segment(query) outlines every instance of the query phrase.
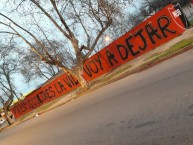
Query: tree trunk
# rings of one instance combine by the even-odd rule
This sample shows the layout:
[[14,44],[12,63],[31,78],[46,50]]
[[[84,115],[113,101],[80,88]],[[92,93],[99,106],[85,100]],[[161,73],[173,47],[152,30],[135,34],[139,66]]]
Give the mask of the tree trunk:
[[6,116],[6,120],[10,126],[12,124],[10,120],[9,119],[8,115],[4,115]]
[[8,119],[10,119],[8,113],[7,109],[4,107],[4,111],[5,115],[4,117],[10,126],[12,124],[10,120]]
[[89,88],[90,86],[88,82],[82,75],[77,75],[79,76],[75,76],[79,82],[83,90],[85,89],[85,90]]
[[[83,77],[83,69],[80,67],[76,67],[78,68],[74,68],[72,71],[68,71],[68,73],[76,78],[80,84],[82,89],[85,90],[89,88],[90,86],[89,82]],[[66,71],[66,69],[62,68],[65,73]]]

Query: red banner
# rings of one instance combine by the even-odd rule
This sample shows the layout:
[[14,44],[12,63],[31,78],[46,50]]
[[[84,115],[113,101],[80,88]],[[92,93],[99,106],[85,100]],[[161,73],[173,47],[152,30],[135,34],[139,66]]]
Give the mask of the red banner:
[[175,15],[176,11],[173,5],[169,5],[139,25],[121,37],[116,40],[86,61],[85,65],[84,66],[84,76],[88,81],[92,80],[105,73],[111,70],[116,68],[121,65],[157,47],[162,44],[167,42],[173,38],[183,33],[185,29],[183,24],[180,18]]
[[[180,18],[176,13],[176,11],[173,5],[169,5],[163,9],[131,30],[94,55],[85,62],[83,70],[84,70],[83,77],[88,81],[94,80],[96,78],[110,71],[131,60],[142,55],[143,54],[157,47],[182,34],[186,30]],[[65,74],[58,78],[57,78],[49,84],[44,87],[39,88],[39,89],[27,96],[23,102],[19,104],[14,106],[11,110],[16,118],[21,116],[28,112],[29,112],[43,104],[63,95],[72,90],[80,86],[79,82],[73,77]]]
[[56,98],[60,97],[68,92],[73,91],[71,90],[75,89],[80,86],[79,82],[73,77],[69,75],[65,74],[64,74],[50,83],[44,87],[41,87],[26,97],[23,102],[16,105],[12,108],[11,109],[12,113],[14,114],[15,118],[17,118],[25,114],[46,103]]

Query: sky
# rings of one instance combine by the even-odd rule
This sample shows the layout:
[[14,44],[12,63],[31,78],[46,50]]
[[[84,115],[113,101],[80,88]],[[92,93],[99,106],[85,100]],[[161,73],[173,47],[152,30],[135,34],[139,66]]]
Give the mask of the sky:
[[[14,79],[15,85],[17,88],[17,90],[23,94],[25,94],[34,89],[38,86],[44,82],[45,81],[40,79],[33,82],[27,83],[26,84],[24,79],[21,75],[17,74],[15,76],[14,74]],[[124,6],[125,4],[124,9],[126,11],[135,12],[136,10],[140,5],[140,0],[135,0],[134,3],[136,4],[132,5],[129,5],[128,1],[127,0],[123,0]],[[5,1],[7,0],[1,0],[0,7],[0,12],[5,14],[6,13],[10,11],[9,7],[5,7]],[[21,19],[16,17],[18,16],[14,16],[15,19]],[[2,27],[0,24],[0,29],[2,29]]]
[[[44,82],[46,81],[42,79],[40,79],[33,81],[29,82],[31,83],[26,83],[24,77],[23,79],[22,75],[18,74],[14,74],[16,75],[13,75],[14,83],[19,93],[20,91],[23,94],[25,94],[36,88],[38,87],[36,86],[38,86]],[[6,6],[6,0],[1,0],[0,7],[0,12],[4,14],[6,14],[11,11],[10,10],[8,3]],[[12,17],[17,20],[17,19],[21,19],[18,16],[13,14],[13,15],[8,14],[9,17]],[[0,31],[5,30],[5,29],[1,24],[0,27]],[[1,22],[1,18],[0,16],[0,20]],[[48,27],[47,25],[46,27]],[[22,24],[22,21],[21,22]]]

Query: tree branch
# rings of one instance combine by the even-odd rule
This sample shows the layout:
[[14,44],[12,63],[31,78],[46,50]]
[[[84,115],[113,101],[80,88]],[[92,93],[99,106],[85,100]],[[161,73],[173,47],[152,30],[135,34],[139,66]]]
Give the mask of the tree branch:
[[52,17],[46,12],[44,8],[40,6],[38,2],[35,0],[29,0],[33,3],[46,15],[51,21],[63,34],[63,35],[69,39],[70,39],[69,33],[68,35],[67,32],[64,31]]

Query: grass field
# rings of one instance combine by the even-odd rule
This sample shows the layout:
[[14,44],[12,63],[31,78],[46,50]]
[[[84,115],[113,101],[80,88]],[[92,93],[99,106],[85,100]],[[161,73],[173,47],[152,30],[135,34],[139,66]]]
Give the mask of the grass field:
[[190,23],[193,27],[193,20],[191,20]]

